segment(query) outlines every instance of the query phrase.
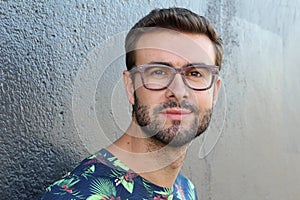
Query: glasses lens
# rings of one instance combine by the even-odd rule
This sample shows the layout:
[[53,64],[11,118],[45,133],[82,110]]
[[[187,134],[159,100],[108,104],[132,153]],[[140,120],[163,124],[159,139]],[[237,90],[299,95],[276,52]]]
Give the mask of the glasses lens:
[[172,70],[170,67],[158,66],[149,66],[145,68],[144,73],[144,83],[147,88],[156,89],[160,89],[166,87],[170,81],[170,80],[172,77]]
[[212,82],[213,78],[213,76],[211,70],[207,68],[203,67],[190,67],[185,70],[184,76],[188,85],[192,88],[197,89],[204,89],[209,88]]
[[[188,87],[197,90],[205,90],[210,88],[214,80],[214,76],[213,69],[207,66],[191,66],[184,68],[180,69],[176,69],[168,66],[162,65],[145,65],[141,68],[143,82],[144,86],[149,89],[158,90],[166,88],[173,80],[176,73],[180,73]],[[136,69],[138,68],[133,68]]]

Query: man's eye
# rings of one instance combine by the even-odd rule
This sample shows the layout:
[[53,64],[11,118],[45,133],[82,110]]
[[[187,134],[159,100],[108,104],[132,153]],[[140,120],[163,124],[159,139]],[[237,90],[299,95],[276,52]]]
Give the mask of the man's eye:
[[187,76],[196,77],[200,77],[203,75],[198,71],[190,71],[187,75]]
[[163,69],[159,67],[152,67],[154,68],[150,68],[146,69],[144,75],[145,73],[145,76],[151,77],[162,78],[170,75],[170,73],[167,69]]
[[156,70],[151,73],[154,75],[164,75],[167,73],[165,71],[161,70]]

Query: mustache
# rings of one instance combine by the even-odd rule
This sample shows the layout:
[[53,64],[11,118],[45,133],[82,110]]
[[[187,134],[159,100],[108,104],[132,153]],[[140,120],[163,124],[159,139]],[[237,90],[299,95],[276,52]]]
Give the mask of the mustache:
[[165,109],[170,108],[180,108],[188,110],[197,114],[200,112],[198,107],[192,104],[185,100],[184,100],[180,102],[174,101],[175,100],[172,100],[165,102],[155,107],[153,111],[155,112],[153,113],[157,113]]

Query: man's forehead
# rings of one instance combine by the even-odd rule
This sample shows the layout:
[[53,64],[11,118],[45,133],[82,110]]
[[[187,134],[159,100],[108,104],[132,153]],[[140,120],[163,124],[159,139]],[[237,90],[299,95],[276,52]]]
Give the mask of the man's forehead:
[[140,51],[155,51],[159,53],[167,53],[179,56],[184,59],[188,61],[195,62],[205,62],[208,64],[215,64],[215,52],[213,44],[207,36],[203,34],[199,34],[185,33],[169,30],[156,30],[148,33],[144,33],[140,38],[137,43],[135,50]]

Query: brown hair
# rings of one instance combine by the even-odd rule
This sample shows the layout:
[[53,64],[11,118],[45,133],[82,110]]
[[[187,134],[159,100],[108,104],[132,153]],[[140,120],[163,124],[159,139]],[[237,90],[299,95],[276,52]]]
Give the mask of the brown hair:
[[221,70],[222,58],[224,53],[222,40],[219,35],[214,28],[206,18],[195,13],[187,9],[183,8],[171,8],[167,9],[154,9],[147,15],[140,20],[133,26],[129,32],[126,37],[125,43],[126,57],[126,66],[129,71],[135,64],[135,53],[134,49],[138,40],[146,31],[142,28],[155,27],[165,28],[181,32],[194,33],[204,34],[208,36],[213,43],[215,47],[216,57],[215,63]]

